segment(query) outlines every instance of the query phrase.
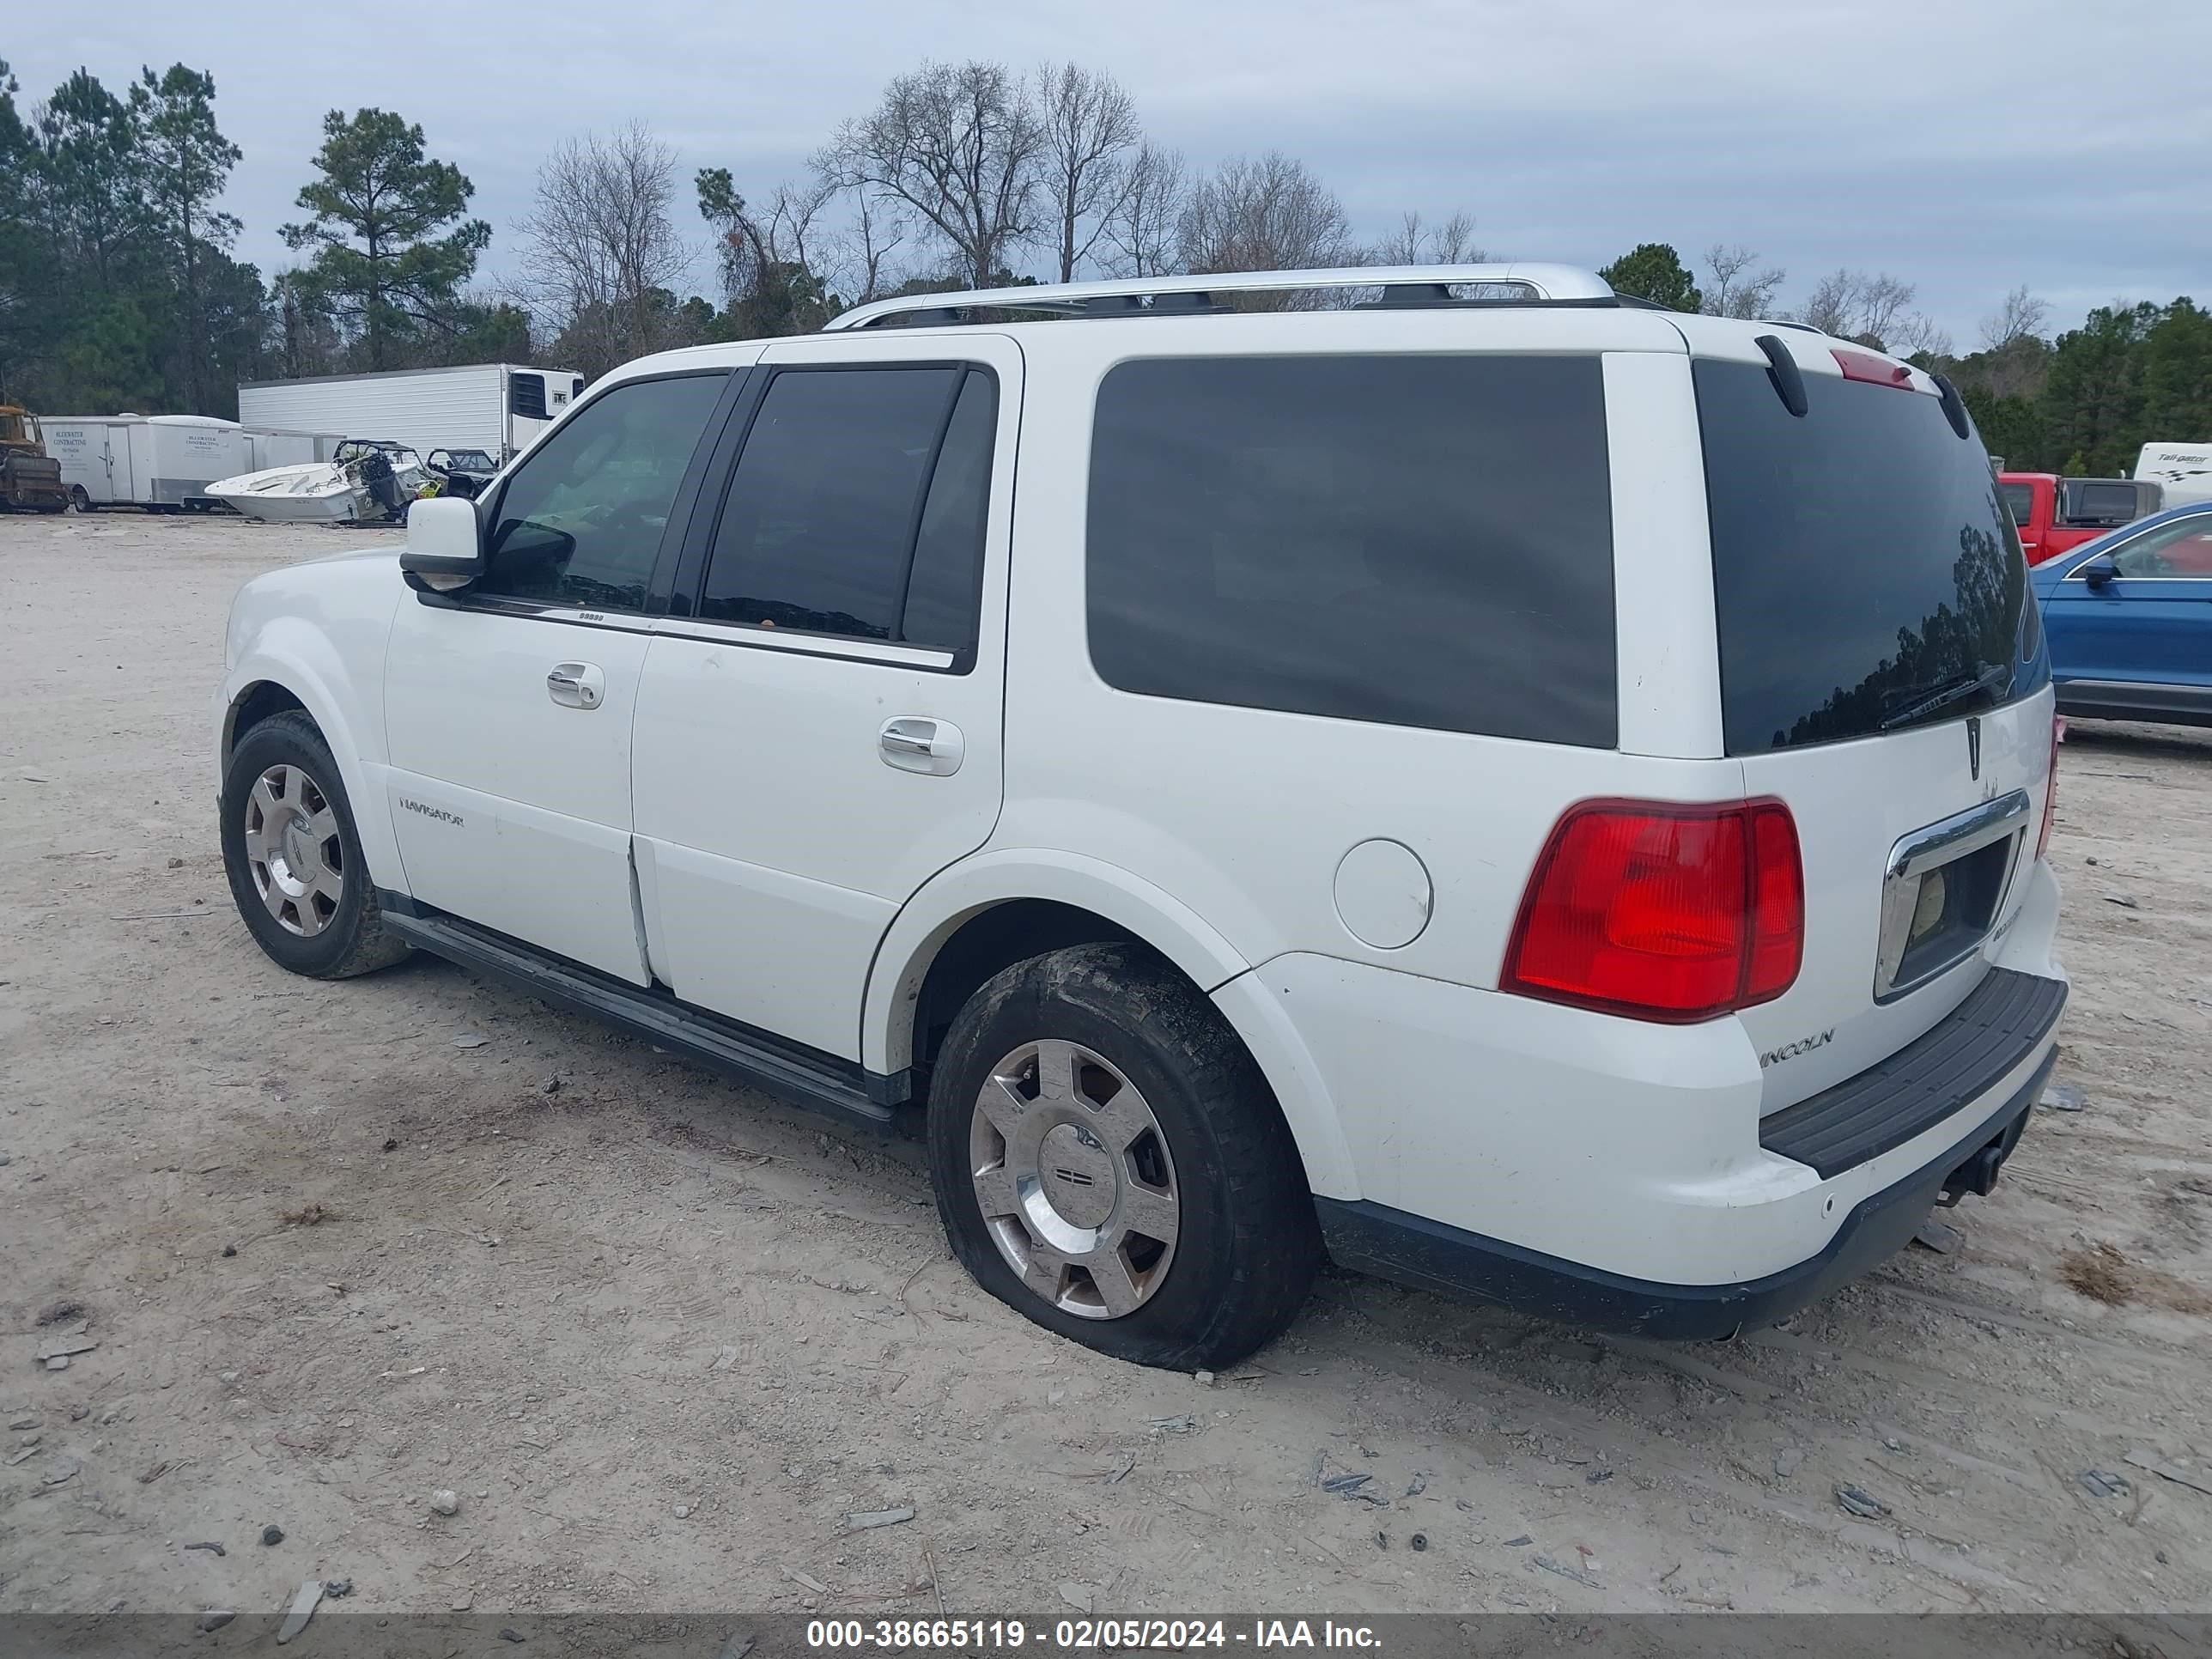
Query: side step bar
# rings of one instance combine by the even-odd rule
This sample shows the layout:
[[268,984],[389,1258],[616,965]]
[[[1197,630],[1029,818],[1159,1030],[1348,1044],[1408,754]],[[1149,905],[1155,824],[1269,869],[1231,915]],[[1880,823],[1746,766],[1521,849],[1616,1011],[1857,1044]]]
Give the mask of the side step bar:
[[489,976],[555,1006],[596,1018],[800,1107],[880,1133],[895,1124],[894,1105],[907,1096],[908,1077],[876,1077],[825,1054],[816,1060],[747,1034],[742,1027],[686,1006],[664,993],[644,991],[436,913],[428,914],[405,895],[380,892],[384,926],[420,949]]

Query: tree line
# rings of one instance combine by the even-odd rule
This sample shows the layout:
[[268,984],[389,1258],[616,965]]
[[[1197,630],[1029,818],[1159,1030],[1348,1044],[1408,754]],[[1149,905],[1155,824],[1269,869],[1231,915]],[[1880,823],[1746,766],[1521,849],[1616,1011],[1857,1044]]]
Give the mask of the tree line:
[[2092,310],[2081,325],[2047,340],[2041,332],[2048,308],[2022,288],[1983,325],[1981,349],[1942,365],[1957,381],[1990,448],[2016,470],[2056,471],[2079,476],[2124,476],[2147,441],[2212,442],[2212,315],[2184,296],[2165,305],[2117,303]]
[[[747,196],[726,166],[691,169],[642,121],[567,140],[540,164],[530,203],[511,227],[514,275],[479,277],[494,228],[469,211],[475,187],[458,168],[428,154],[422,127],[381,108],[330,112],[283,238],[299,262],[268,274],[234,257],[241,224],[217,205],[240,153],[219,131],[212,76],[179,64],[112,92],[83,69],[27,110],[0,64],[0,398],[46,410],[234,412],[237,380],[494,360],[545,362],[595,376],[632,357],[672,346],[812,331],[847,307],[894,295],[1115,276],[1483,261],[1469,214],[1408,212],[1383,236],[1361,240],[1339,196],[1303,161],[1273,149],[1200,168],[1146,135],[1133,98],[1111,75],[1069,62],[1029,70],[973,61],[926,64],[890,81],[872,108],[836,125],[797,175]],[[1890,273],[1838,269],[1788,301],[1788,273],[1737,243],[1711,246],[1694,270],[1669,244],[1647,242],[1601,269],[1616,290],[1685,312],[1796,320],[1910,356],[1957,380],[1991,447],[2016,465],[2080,471],[2121,471],[2148,438],[2212,439],[2212,320],[2189,301],[2100,307],[2078,329],[2047,337],[2048,307],[2021,289],[1984,325],[1979,349],[1962,354],[1916,306],[1916,286]],[[685,290],[711,269],[713,296]]]
[[463,216],[473,187],[456,169],[425,156],[422,130],[380,110],[328,116],[312,180],[298,192],[303,218],[281,233],[306,262],[269,276],[234,256],[241,222],[218,205],[240,153],[216,123],[214,77],[182,64],[144,71],[118,94],[82,68],[27,111],[19,106],[20,84],[0,61],[0,398],[51,412],[171,411],[234,416],[236,382],[246,379],[522,356],[531,349],[530,319],[520,306],[466,290],[491,230]]
[[1617,290],[1678,309],[1741,318],[1793,319],[1905,357],[1956,382],[1990,451],[2013,470],[2060,472],[2075,476],[2125,476],[2147,441],[2212,442],[2212,315],[2183,295],[2166,304],[2119,302],[2092,310],[2080,327],[2050,334],[2050,307],[2024,286],[2014,289],[1979,325],[1979,345],[1964,353],[1912,307],[1916,288],[1888,274],[1839,270],[1820,279],[1803,303],[1785,311],[1776,303],[1786,274],[1742,246],[1718,246],[1707,251],[1704,287],[1670,246],[1647,243],[1601,271]]

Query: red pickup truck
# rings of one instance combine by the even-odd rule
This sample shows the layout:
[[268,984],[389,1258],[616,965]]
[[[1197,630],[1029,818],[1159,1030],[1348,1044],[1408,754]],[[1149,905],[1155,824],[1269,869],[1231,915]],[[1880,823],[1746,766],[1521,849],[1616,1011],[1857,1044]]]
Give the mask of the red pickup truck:
[[2142,480],[2063,477],[2054,474],[2006,471],[1998,475],[1999,493],[2017,526],[2027,564],[2036,564],[2160,509],[2164,495],[2160,484]]

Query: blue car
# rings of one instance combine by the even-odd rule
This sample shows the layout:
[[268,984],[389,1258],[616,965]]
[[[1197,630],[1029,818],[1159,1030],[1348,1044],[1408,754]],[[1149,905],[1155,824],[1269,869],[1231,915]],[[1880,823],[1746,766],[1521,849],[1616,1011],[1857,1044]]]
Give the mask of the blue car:
[[2133,523],[2031,568],[2028,578],[2042,608],[2060,712],[2071,717],[2123,719],[2212,726],[2212,501],[2176,508]]

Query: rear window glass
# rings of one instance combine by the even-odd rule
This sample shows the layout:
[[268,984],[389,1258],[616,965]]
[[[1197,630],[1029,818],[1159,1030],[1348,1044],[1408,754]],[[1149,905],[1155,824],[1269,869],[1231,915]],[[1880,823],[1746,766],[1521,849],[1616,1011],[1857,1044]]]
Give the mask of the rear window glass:
[[2063,484],[2064,514],[2068,524],[2087,526],[2116,526],[2128,523],[2136,518],[2141,497],[2135,483],[2123,482],[2068,481]]
[[1103,380],[1097,399],[1088,511],[1089,646],[1095,667],[1115,687],[1151,696],[1600,747],[1616,738],[1616,674],[1608,468],[1601,371],[1595,356],[1368,356],[1147,360],[1119,365]]
[[1805,376],[1809,412],[1797,418],[1786,410],[1764,367],[1701,360],[1692,367],[1705,449],[1727,753],[1739,755],[1862,737],[1922,721],[1955,719],[2032,692],[2046,678],[2037,639],[2025,627],[2027,568],[1980,441],[1954,434],[1936,397],[1822,375]]

